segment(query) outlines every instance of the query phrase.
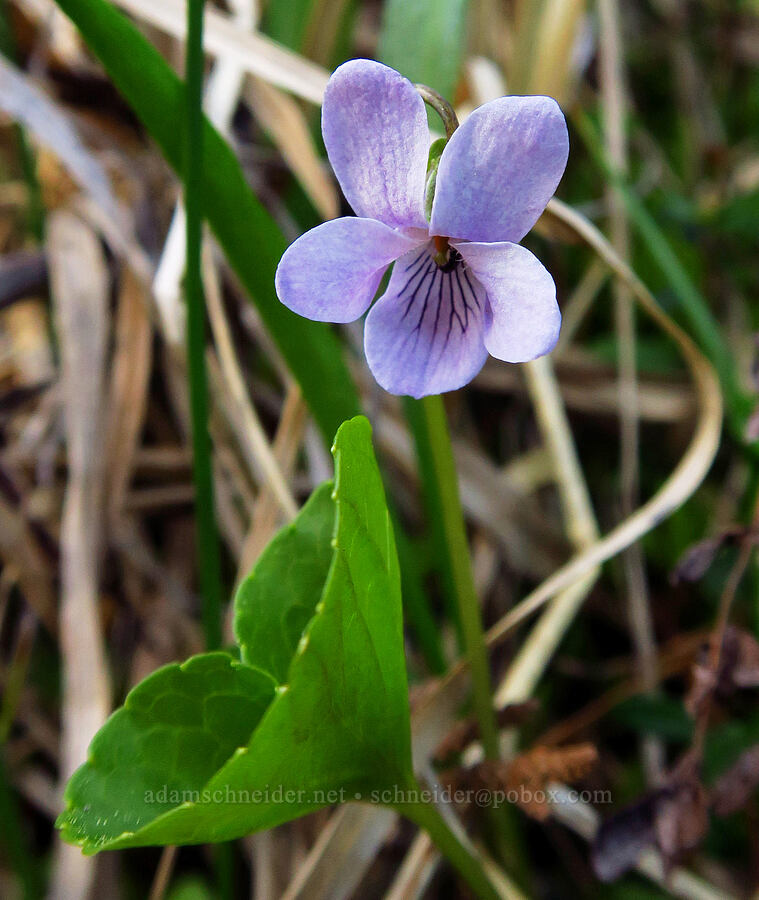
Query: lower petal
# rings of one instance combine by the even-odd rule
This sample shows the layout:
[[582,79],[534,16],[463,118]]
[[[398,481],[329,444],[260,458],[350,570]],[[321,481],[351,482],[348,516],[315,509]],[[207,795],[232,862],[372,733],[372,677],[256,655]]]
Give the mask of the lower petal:
[[490,314],[485,331],[484,342],[489,353],[499,359],[512,363],[525,362],[549,353],[558,341],[562,317],[556,299],[556,289],[552,277],[535,256],[521,245],[510,243],[460,243],[455,245],[469,268],[486,290]]
[[390,393],[420,397],[457,389],[471,381],[484,364],[487,354],[483,341],[484,336],[486,299],[484,290],[459,262],[446,271],[435,265],[426,246],[399,259],[395,266],[387,291],[370,310],[365,326],[365,348],[368,364],[378,383]]
[[313,320],[340,323],[350,322],[360,317],[371,303],[387,266],[419,243],[415,240],[375,220],[347,217],[328,221],[305,233],[286,250],[277,268],[275,283],[277,295],[282,303],[297,314]]

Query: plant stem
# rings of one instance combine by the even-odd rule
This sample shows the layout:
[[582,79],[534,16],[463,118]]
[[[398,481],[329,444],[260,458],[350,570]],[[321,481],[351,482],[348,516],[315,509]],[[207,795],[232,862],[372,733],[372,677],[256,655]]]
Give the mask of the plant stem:
[[[499,894],[489,879],[482,862],[466,839],[456,835],[442,816],[434,804],[420,801],[396,805],[392,807],[427,832],[445,858],[451,863],[481,900],[497,900]],[[420,792],[419,787],[415,785],[414,790]]]
[[442,520],[442,525],[455,592],[466,654],[472,677],[474,706],[486,757],[497,760],[499,754],[497,726],[492,702],[491,683],[480,608],[475,588],[466,532],[459,493],[457,476],[444,404],[440,394],[423,398],[421,405],[429,438],[429,446]]
[[453,107],[443,96],[433,89],[426,85],[422,84],[415,84],[414,86],[422,98],[424,102],[437,112],[443,123],[445,130],[447,139],[449,139],[458,127],[459,123]]
[[186,80],[186,159],[185,182],[186,230],[186,264],[185,287],[187,310],[187,357],[191,411],[197,552],[205,640],[209,650],[221,645],[221,610],[222,590],[219,548],[215,519],[210,436],[208,429],[208,393],[205,363],[205,308],[201,274],[203,162],[203,124],[202,101],[203,66],[202,36],[204,0],[188,0],[187,15]]

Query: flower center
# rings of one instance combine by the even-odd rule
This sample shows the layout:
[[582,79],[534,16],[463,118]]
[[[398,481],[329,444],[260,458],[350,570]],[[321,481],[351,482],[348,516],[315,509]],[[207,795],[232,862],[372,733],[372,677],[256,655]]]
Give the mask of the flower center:
[[437,266],[445,272],[452,271],[461,259],[460,253],[449,246],[449,237],[435,235],[433,239],[434,246],[436,251],[433,255],[433,259]]

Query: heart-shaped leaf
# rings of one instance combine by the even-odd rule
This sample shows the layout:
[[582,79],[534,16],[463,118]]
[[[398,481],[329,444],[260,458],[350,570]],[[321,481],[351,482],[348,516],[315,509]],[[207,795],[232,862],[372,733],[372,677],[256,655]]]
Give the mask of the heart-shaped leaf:
[[241,585],[235,599],[235,632],[244,662],[268,672],[278,683],[285,683],[293,654],[308,622],[313,616],[329,571],[333,553],[334,515],[333,483],[327,482],[317,489],[291,526],[282,530],[271,542],[250,576]]
[[66,789],[66,808],[57,822],[66,840],[81,845],[85,852],[152,844],[218,842],[266,828],[335,802],[370,798],[371,792],[412,785],[409,714],[403,646],[399,572],[392,529],[373,452],[369,422],[361,416],[340,426],[334,447],[336,482],[319,487],[293,524],[276,536],[237,595],[236,626],[244,660],[239,663],[223,653],[209,654],[158,670],[130,693],[124,706],[111,717],[92,742],[88,762],[75,773]]

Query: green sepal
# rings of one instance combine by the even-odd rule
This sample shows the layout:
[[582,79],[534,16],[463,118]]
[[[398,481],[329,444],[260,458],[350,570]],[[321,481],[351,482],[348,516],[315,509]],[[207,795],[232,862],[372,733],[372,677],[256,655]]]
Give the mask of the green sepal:
[[425,214],[428,221],[431,219],[431,215],[435,192],[437,175],[440,159],[447,142],[447,138],[439,138],[433,142],[430,148],[428,157],[426,183],[425,186]]

